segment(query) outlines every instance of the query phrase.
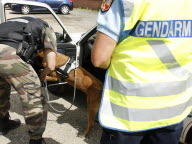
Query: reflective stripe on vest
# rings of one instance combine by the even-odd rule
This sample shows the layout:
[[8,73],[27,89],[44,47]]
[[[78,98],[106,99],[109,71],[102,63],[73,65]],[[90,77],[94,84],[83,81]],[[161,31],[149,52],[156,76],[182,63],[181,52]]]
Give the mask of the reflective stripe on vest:
[[[155,12],[150,14],[150,6],[166,2],[165,0],[161,1],[156,0],[152,1],[148,1],[134,0],[134,10],[130,13],[130,8],[124,8],[124,10],[128,10],[124,13],[124,18],[126,21],[124,25],[124,30],[122,31],[120,41],[115,49],[112,57],[110,66],[107,73],[101,105],[99,112],[99,120],[102,126],[111,129],[116,129],[120,131],[125,131],[133,132],[169,126],[180,122],[188,115],[192,107],[192,56],[191,52],[192,34],[190,25],[192,24],[192,16],[186,16],[186,20],[183,14],[178,15],[176,19],[166,20],[173,17],[166,12],[169,8],[165,9],[165,14],[159,14],[157,10],[157,16],[153,15],[158,8],[161,10],[161,5],[153,11]],[[133,1],[129,0],[124,0],[123,5],[127,7],[130,6],[125,2],[129,3]],[[187,4],[181,4],[181,9],[185,8]],[[167,4],[171,7],[171,2]],[[184,9],[185,13],[187,13],[187,9]],[[192,4],[189,0],[187,3]],[[145,9],[145,13],[141,11]],[[147,12],[149,7],[149,14]]]

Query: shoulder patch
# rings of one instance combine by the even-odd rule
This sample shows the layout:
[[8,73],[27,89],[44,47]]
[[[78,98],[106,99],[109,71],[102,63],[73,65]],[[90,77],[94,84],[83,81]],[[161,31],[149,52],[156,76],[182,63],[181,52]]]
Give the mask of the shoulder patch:
[[113,2],[113,0],[103,0],[102,4],[101,5],[101,12],[105,12],[105,11],[109,10]]

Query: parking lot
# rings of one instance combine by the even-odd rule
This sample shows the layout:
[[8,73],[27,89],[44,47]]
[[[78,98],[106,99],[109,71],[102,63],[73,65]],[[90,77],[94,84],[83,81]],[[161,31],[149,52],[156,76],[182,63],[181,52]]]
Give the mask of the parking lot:
[[[43,136],[48,144],[98,144],[100,139],[101,131],[101,127],[97,122],[94,128],[86,138],[79,137],[78,135],[83,133],[83,132],[87,127],[86,99],[85,95],[79,91],[77,91],[76,96],[75,102],[71,109],[63,114],[53,111],[49,106],[48,120],[46,130]],[[88,10],[79,9],[75,9],[68,15],[64,15],[58,14],[59,17],[64,24],[70,34],[77,39],[81,34],[85,32],[91,28],[95,25],[97,16],[97,12]],[[11,97],[11,119],[19,118],[22,123],[21,127],[8,133],[5,137],[0,135],[0,144],[28,144],[29,138],[27,132],[27,128],[24,121],[23,114],[20,101],[18,95],[16,91],[12,90]],[[56,96],[50,93],[49,92],[50,97],[50,101],[55,108],[59,110],[65,110],[71,105],[73,94],[73,90],[71,87],[69,90],[61,92],[60,94]],[[54,30],[59,31],[59,29],[55,20],[49,13],[39,14],[40,13],[29,14],[33,16],[34,15],[46,20],[54,29]],[[7,19],[8,18],[24,16],[19,13],[14,13],[7,9],[6,11],[8,15]]]
[[[57,15],[61,20],[66,27],[69,32],[72,33],[80,33],[85,32],[95,25],[96,24],[97,12],[95,11],[88,10],[84,9],[80,9],[74,8],[73,12],[72,10],[68,15],[57,14]],[[43,14],[42,12],[40,13],[35,12],[33,13],[25,16],[33,16],[37,16],[47,21],[50,25],[54,27],[56,25],[57,27],[57,23],[56,21],[51,14],[44,12]],[[7,14],[7,18],[17,17],[24,16],[26,15],[22,15],[21,13],[15,12],[10,11],[12,10],[6,9]]]

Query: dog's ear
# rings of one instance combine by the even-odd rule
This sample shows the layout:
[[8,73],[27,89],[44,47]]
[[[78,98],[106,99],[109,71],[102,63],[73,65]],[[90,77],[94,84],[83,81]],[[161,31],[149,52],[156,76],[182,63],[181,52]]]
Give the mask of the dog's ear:
[[86,87],[90,87],[92,84],[93,83],[91,79],[87,76],[86,75],[83,79],[83,85]]
[[44,68],[46,65],[46,64],[43,60],[44,55],[43,52],[44,51],[40,51],[37,55],[39,55],[37,56],[41,58],[41,63],[43,66]]
[[38,56],[43,58],[43,51],[40,51],[38,54]]

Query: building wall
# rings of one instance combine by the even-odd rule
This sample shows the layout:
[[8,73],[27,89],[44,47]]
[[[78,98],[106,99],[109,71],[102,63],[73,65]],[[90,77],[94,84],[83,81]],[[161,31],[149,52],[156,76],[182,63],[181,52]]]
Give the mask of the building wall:
[[73,0],[74,7],[77,8],[83,8],[87,9],[96,10],[100,9],[101,4],[103,0]]

